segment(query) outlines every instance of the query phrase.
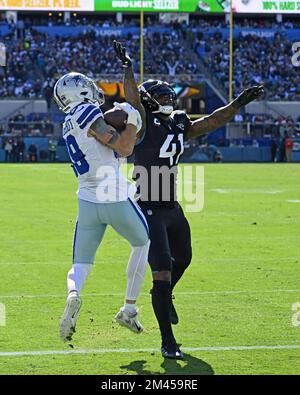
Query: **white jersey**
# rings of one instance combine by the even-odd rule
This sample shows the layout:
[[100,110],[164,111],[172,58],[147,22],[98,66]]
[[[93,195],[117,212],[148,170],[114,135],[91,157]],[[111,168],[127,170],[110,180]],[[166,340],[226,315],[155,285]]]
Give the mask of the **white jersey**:
[[129,195],[133,195],[134,191],[130,192],[129,188],[134,188],[133,184],[129,183],[122,174],[119,168],[119,161],[115,152],[109,148],[97,141],[92,137],[88,137],[87,133],[92,124],[99,118],[104,115],[98,106],[91,104],[82,103],[74,107],[66,117],[63,126],[63,134],[75,174],[78,178],[79,186],[77,193],[78,198],[84,200],[95,203],[109,203],[127,200]]

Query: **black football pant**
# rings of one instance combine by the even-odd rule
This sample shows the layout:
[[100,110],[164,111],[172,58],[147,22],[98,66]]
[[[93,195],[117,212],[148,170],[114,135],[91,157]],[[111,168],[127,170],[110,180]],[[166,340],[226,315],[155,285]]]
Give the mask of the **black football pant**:
[[192,258],[191,236],[190,227],[188,222],[180,205],[177,202],[175,207],[152,207],[146,206],[140,203],[140,206],[148,222],[151,243],[149,253],[149,262],[152,272],[163,271],[172,271],[172,290],[190,263]]
[[148,223],[151,241],[148,260],[153,273],[161,271],[171,271],[171,282],[154,280],[152,292],[152,303],[155,314],[159,324],[162,337],[163,346],[174,345],[176,342],[172,330],[170,318],[171,300],[172,291],[191,261],[192,255],[190,227],[181,207],[178,203],[173,207],[150,207],[140,203],[140,206],[146,218]]

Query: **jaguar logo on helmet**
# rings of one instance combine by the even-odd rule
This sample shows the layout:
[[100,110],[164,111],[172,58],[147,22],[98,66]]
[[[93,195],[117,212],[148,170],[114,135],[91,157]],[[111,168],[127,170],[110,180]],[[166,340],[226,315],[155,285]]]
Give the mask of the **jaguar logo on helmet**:
[[80,73],[71,72],[61,77],[56,83],[54,87],[54,98],[59,108],[66,113],[67,113],[77,104],[82,102],[95,104],[99,106],[103,105],[105,101],[104,93],[95,83],[92,79]]

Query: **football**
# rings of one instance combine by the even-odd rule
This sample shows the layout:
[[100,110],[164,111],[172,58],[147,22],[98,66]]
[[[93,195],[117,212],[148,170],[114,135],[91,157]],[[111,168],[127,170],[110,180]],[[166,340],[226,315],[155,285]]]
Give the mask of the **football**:
[[119,132],[124,130],[126,126],[128,115],[125,111],[122,110],[115,107],[105,112],[104,117],[106,123],[114,127]]

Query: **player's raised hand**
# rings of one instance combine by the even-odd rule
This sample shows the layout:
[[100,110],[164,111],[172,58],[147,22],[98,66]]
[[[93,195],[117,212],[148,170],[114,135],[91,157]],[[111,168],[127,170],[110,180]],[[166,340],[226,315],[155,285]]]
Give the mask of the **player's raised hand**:
[[261,86],[254,86],[250,88],[245,89],[235,100],[236,103],[238,107],[242,107],[255,100],[261,97],[262,97],[265,92],[264,90],[264,86],[260,85]]
[[113,42],[113,46],[116,53],[118,57],[121,61],[122,63],[122,67],[127,68],[131,66],[132,64],[132,62],[130,58],[126,52],[126,48],[122,46],[123,45],[115,40]]

